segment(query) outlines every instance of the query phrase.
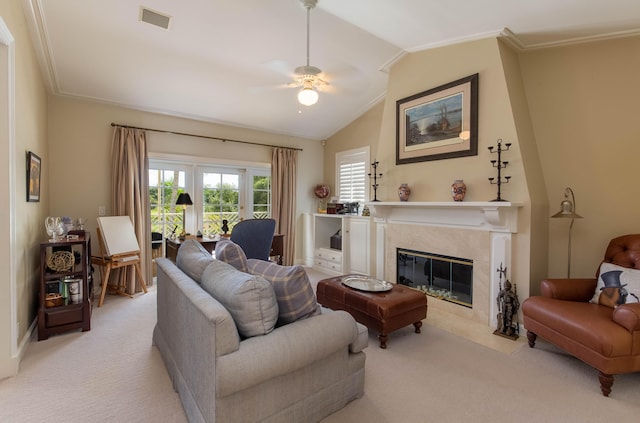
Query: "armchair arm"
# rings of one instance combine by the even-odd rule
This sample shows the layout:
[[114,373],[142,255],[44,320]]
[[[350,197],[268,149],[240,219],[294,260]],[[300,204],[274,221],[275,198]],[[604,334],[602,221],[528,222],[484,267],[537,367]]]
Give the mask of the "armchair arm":
[[628,330],[629,332],[640,331],[640,303],[633,303],[629,304],[625,304],[617,306],[615,309],[612,317],[614,321]]
[[561,300],[587,302],[593,297],[598,279],[592,278],[577,279],[545,279],[540,284],[541,295],[547,297]]

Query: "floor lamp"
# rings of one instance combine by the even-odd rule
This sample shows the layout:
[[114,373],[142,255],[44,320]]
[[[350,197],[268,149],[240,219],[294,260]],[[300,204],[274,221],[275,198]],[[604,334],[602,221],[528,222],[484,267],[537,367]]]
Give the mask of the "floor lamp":
[[186,217],[185,219],[186,211],[186,207],[187,205],[191,205],[193,204],[189,194],[187,193],[180,193],[176,201],[176,205],[181,205],[183,210],[183,217],[182,221],[183,225],[183,230],[180,236],[183,237],[186,235]]
[[[550,217],[555,218],[570,218],[571,222],[569,227],[568,242],[568,263],[567,278],[570,278],[571,256],[571,233],[574,221],[574,219],[583,217],[575,213],[575,197],[573,192],[571,188],[567,187],[564,194],[565,198],[561,203],[561,210],[557,213]],[[568,197],[571,196],[571,199]]]

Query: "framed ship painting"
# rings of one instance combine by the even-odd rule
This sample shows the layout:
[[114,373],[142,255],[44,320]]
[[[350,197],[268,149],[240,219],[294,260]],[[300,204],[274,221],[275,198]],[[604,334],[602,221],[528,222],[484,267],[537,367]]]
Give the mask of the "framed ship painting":
[[403,164],[468,156],[477,155],[478,127],[478,74],[475,74],[397,101],[396,106],[397,117],[396,128],[397,135],[396,156],[396,164]]

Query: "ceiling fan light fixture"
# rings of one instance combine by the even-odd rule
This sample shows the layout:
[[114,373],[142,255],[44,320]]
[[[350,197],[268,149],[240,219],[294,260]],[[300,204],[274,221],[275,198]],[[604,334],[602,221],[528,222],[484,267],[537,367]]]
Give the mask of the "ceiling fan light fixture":
[[299,103],[306,106],[310,106],[316,104],[318,100],[318,94],[316,90],[311,86],[305,86],[298,92],[298,99]]

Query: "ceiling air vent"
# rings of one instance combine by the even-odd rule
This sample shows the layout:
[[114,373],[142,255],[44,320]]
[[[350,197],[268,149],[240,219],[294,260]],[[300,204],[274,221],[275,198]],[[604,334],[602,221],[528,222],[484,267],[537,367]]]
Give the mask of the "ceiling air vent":
[[145,22],[149,24],[157,26],[164,29],[168,29],[171,17],[141,6],[140,13],[140,21]]

